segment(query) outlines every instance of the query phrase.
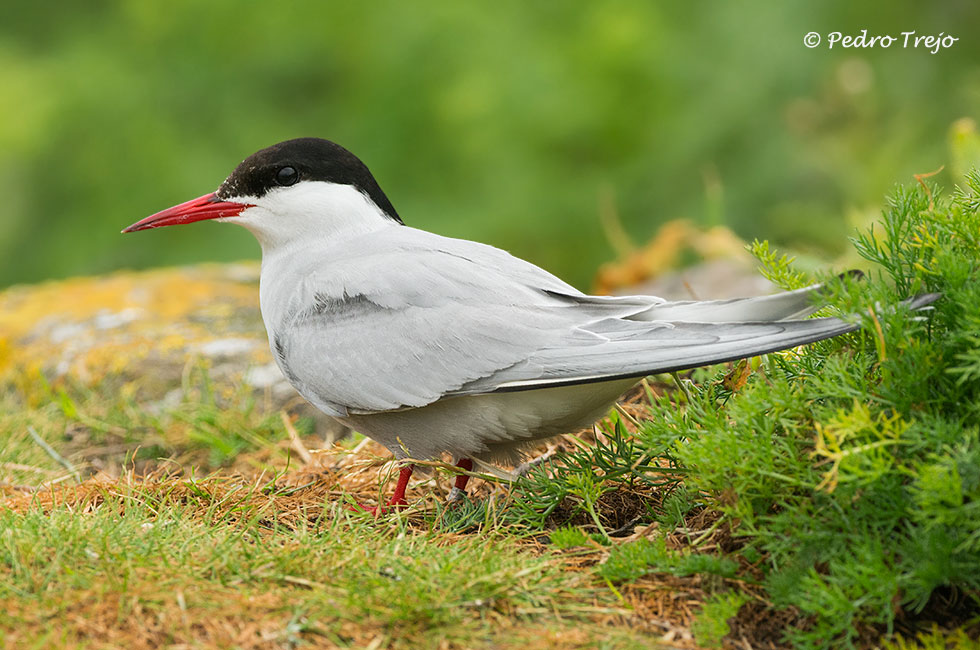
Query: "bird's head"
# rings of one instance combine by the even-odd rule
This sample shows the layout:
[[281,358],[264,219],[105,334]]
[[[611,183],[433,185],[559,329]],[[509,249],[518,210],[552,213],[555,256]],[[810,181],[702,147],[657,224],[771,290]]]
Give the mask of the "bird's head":
[[264,247],[294,240],[327,235],[350,228],[357,230],[402,223],[397,213],[364,163],[344,148],[332,142],[317,138],[301,138],[282,142],[257,152],[245,159],[225,180],[216,191],[149,216],[124,229],[123,233],[208,220],[238,223],[252,231]]

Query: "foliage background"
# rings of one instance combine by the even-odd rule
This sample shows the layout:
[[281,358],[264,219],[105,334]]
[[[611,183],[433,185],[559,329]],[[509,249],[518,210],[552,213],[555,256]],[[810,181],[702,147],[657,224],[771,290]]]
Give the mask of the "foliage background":
[[[0,18],[0,285],[113,269],[259,256],[248,233],[213,224],[122,238],[118,230],[146,214],[212,190],[245,155],[284,138],[313,134],[341,142],[368,163],[408,224],[500,245],[586,287],[598,263],[613,257],[598,218],[600,197],[610,192],[628,233],[645,240],[666,220],[683,216],[705,223],[726,222],[745,238],[764,237],[779,246],[829,257],[843,251],[854,225],[865,223],[893,182],[950,163],[946,135],[953,121],[980,113],[980,44],[971,27],[980,24],[980,5],[967,0],[925,4],[911,1],[861,3],[652,3],[641,0],[598,0],[573,8],[556,3],[334,2],[265,3],[115,0],[63,3],[54,11],[44,4],[6,3]],[[808,31],[857,33],[863,28],[874,34],[950,32],[961,39],[948,51],[807,49],[801,42]]]

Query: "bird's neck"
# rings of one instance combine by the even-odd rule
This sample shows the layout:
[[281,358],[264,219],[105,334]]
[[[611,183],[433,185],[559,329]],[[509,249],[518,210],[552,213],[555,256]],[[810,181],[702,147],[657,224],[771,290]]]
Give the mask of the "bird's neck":
[[227,220],[245,227],[251,231],[261,245],[264,258],[290,254],[297,248],[307,249],[311,246],[325,248],[335,245],[346,239],[387,228],[401,227],[400,223],[387,215],[364,193],[352,186],[320,182],[308,182],[291,188],[288,192],[271,192],[258,204]]

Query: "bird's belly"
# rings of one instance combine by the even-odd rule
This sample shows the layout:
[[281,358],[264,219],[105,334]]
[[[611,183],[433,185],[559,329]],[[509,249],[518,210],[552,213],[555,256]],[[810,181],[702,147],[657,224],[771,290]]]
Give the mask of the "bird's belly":
[[362,415],[352,415],[339,419],[347,425],[384,445],[400,458],[432,458],[448,452],[457,457],[472,457],[489,460],[515,460],[521,447],[533,441],[573,431],[589,425],[604,415],[618,397],[636,383],[637,379],[621,379],[615,381],[540,389],[447,398],[421,408]]

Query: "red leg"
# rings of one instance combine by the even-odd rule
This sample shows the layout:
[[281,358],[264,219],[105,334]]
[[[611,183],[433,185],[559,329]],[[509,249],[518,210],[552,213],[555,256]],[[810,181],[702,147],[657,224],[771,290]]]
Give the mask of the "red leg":
[[414,465],[406,465],[400,471],[399,478],[392,498],[388,501],[387,506],[392,507],[403,507],[408,505],[405,498],[405,494],[409,480],[414,470]]
[[[465,474],[458,474],[455,480],[455,488],[461,491],[464,491],[470,477]],[[473,461],[467,458],[459,459],[459,461],[456,466],[466,471],[472,471],[473,467]]]
[[[465,493],[465,488],[470,477],[465,474],[458,474],[455,479],[455,484],[448,497],[449,504],[455,504],[463,500]],[[456,465],[456,466],[466,471],[472,471],[473,465],[473,460],[466,458],[461,458]]]
[[399,508],[408,506],[405,494],[409,480],[414,470],[414,465],[408,465],[401,468],[398,481],[393,495],[385,506],[372,507],[358,504],[346,507],[353,512],[368,512],[376,516],[382,514],[389,508]]

